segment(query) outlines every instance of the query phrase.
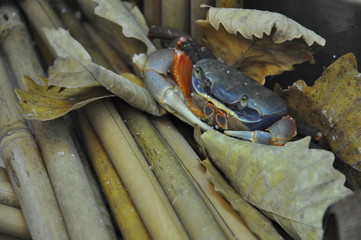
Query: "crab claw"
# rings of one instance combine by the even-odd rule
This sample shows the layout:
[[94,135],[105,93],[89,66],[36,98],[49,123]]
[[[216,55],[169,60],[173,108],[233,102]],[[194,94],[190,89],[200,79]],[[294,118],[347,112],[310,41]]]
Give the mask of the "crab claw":
[[297,133],[295,120],[290,116],[283,116],[280,120],[276,122],[264,131],[258,131],[260,130],[252,131],[224,131],[225,134],[231,136],[248,140],[252,142],[266,144],[276,145],[281,146],[285,144],[294,137]]
[[174,54],[178,54],[174,50],[168,49],[161,49],[148,56],[144,72],[144,78],[146,87],[150,93],[161,106],[169,112],[186,122],[192,126],[198,125],[202,130],[207,130],[212,128],[202,121],[196,116],[193,113],[189,108],[182,92],[175,82],[168,76],[168,71],[172,65],[174,61]]

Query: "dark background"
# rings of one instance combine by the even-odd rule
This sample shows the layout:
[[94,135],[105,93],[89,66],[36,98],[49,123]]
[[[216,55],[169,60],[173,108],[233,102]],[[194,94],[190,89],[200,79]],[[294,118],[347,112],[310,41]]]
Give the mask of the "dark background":
[[316,79],[320,76],[323,70],[338,58],[347,53],[352,52],[354,53],[359,63],[361,62],[361,0],[270,0],[244,0],[244,8],[264,10],[281,13],[291,18],[307,28],[314,31],[321,36],[326,39],[326,45],[314,55],[316,61],[315,64],[306,63],[295,65],[295,71],[285,73],[279,76],[271,77],[271,81],[268,81],[271,86],[278,81],[282,87],[286,87],[295,81],[302,79],[306,81],[308,85],[312,85]]

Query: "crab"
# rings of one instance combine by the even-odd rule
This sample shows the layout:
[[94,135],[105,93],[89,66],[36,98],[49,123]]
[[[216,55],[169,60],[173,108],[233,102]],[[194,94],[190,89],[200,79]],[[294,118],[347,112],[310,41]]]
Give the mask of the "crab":
[[[214,128],[221,130],[227,135],[248,140],[253,142],[266,144],[283,145],[296,135],[296,125],[294,119],[287,115],[287,106],[284,100],[270,90],[236,69],[215,58],[204,58],[197,56],[197,60],[192,59],[178,47],[157,50],[148,56],[144,71],[144,79],[147,90],[162,107],[182,120],[193,126],[197,125],[204,131]],[[187,40],[180,38],[176,46],[184,44]]]

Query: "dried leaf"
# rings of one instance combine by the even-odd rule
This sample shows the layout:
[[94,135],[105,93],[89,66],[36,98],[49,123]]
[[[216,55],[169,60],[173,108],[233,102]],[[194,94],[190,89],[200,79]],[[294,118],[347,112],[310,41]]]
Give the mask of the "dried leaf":
[[361,75],[357,69],[357,63],[354,54],[346,54],[340,58],[327,68],[313,86],[309,87],[302,80],[298,81],[286,90],[282,92],[279,87],[277,91],[287,100],[289,108],[289,112],[299,123],[305,123],[322,131],[325,135],[332,151],[337,155],[351,168],[356,169],[354,178],[358,181],[354,184],[361,188],[361,120],[361,100],[360,96],[361,88]]
[[208,159],[201,162],[204,167],[206,167],[206,174],[208,178],[212,182],[214,186],[216,191],[221,193],[230,203],[235,210],[240,214],[242,218],[246,223],[250,230],[261,240],[283,239],[277,232],[271,222],[267,218],[235,192],[234,190],[225,180]]
[[[62,116],[69,111],[80,107],[99,98],[98,93],[108,96],[116,95],[128,102],[132,106],[155,115],[160,115],[158,106],[146,89],[142,87],[141,81],[134,74],[126,73],[119,75],[99,65],[93,63],[89,55],[82,45],[70,36],[69,32],[61,28],[59,29],[44,29],[44,32],[54,50],[59,57],[49,69],[49,83],[46,79],[46,85],[50,86],[54,86],[56,90],[66,89],[65,96],[59,97],[59,93],[55,91],[46,91],[43,86],[35,86],[35,83],[27,79],[30,86],[28,91],[17,91],[22,100],[20,104],[27,118],[43,120],[51,119]],[[101,88],[99,87],[108,89],[112,94],[105,90],[96,90],[95,97],[91,94],[87,95],[83,95],[84,89],[91,93],[95,89]],[[53,110],[48,108],[53,105],[57,108]]]
[[250,203],[261,210],[268,216],[278,223],[295,239],[320,239],[322,235],[322,219],[324,212],[328,206],[342,197],[352,192],[344,186],[345,177],[331,166],[335,156],[330,152],[325,150],[309,149],[310,137],[293,142],[289,142],[284,147],[257,144],[232,138],[213,130],[209,130],[202,135],[200,142],[210,158],[227,177],[238,193]]
[[265,76],[278,74],[288,70],[293,70],[293,65],[307,61],[314,62],[312,54],[319,48],[325,45],[325,40],[314,32],[305,28],[296,22],[283,15],[266,11],[242,9],[230,8],[209,8],[207,20],[197,20],[196,22],[205,39],[205,43],[217,57],[224,61],[228,64],[236,67],[246,74],[263,84],[265,80]]
[[[148,29],[146,29],[144,24],[145,20],[139,16],[139,11],[135,10],[130,10],[128,6],[121,1],[111,0],[93,0],[99,4],[95,9],[95,13],[100,16],[109,20],[119,25],[123,28],[123,33],[126,37],[133,38],[137,39],[144,43],[147,47],[147,53],[149,54],[156,50],[156,49],[152,43],[147,37]],[[142,20],[138,21],[139,17]]]
[[48,120],[57,118],[72,110],[78,109],[87,104],[102,98],[109,97],[114,95],[101,86],[94,86],[92,85],[75,88],[66,88],[57,86],[49,85],[47,79],[43,77],[39,77],[39,79],[44,85],[38,85],[34,80],[27,76],[23,76],[23,80],[25,85],[25,90],[16,89],[16,94],[20,100],[19,104],[26,118],[31,119]]

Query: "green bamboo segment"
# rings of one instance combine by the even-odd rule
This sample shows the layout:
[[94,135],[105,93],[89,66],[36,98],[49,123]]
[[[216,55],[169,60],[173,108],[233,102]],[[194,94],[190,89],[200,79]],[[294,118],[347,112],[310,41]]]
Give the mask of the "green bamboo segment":
[[[65,229],[53,190],[37,146],[17,107],[17,101],[8,76],[3,64],[3,59],[1,59],[0,70],[0,93],[2,114],[0,116],[0,133],[1,139],[0,143],[1,155],[9,172],[11,181],[22,209],[26,221],[33,238],[36,239],[67,239],[67,235]],[[2,5],[1,9],[0,18],[5,20],[10,18],[4,18],[5,15],[14,17],[13,9],[9,10],[6,6]],[[8,36],[4,37],[3,41],[7,40]],[[5,22],[0,22],[2,26]]]
[[205,204],[192,183],[187,174],[170,148],[165,142],[145,115],[134,109],[122,103],[120,109],[122,118],[126,121],[126,124],[139,146],[155,173],[157,177],[183,224],[186,230],[192,239],[222,239],[226,238],[222,230]]
[[[23,239],[31,239],[31,237],[24,219],[24,217],[20,209],[0,204],[0,233],[2,233],[10,236],[17,237]],[[0,239],[4,239],[1,236],[0,237]]]
[[108,201],[116,221],[124,239],[130,240],[147,239],[151,239],[135,207],[128,194],[124,185],[118,175],[104,148],[85,116],[78,111],[77,117],[76,119],[82,136],[83,142],[86,146],[89,157],[95,170],[105,195]]
[[[56,119],[56,120],[44,122],[33,121],[32,124],[48,170],[68,232],[72,239],[115,239],[115,234],[107,230],[106,225],[101,220],[101,214],[99,210],[92,190],[71,137],[62,119]],[[7,56],[10,60],[13,71],[18,80],[23,73],[37,75],[44,72],[36,72],[32,65],[41,65],[35,55],[29,51],[25,54],[20,55],[14,45],[20,42],[22,43],[22,48],[32,49],[31,41],[29,36],[23,23],[18,18],[17,26],[18,32],[10,32],[4,44],[4,48]],[[34,17],[35,28],[40,32],[43,23]],[[47,12],[45,13],[40,13],[39,16],[49,15],[56,16]],[[40,8],[40,10],[46,9],[51,13],[51,8]],[[22,86],[20,80],[17,85]]]
[[178,157],[182,164],[200,189],[200,193],[204,195],[205,201],[229,238],[244,239],[256,239],[256,238],[247,227],[247,225],[237,212],[233,208],[219,193],[215,192],[214,186],[211,183],[205,173],[205,169],[201,164],[199,158],[192,148],[173,124],[170,120],[164,117],[152,117],[151,120],[156,128],[167,142]]
[[188,238],[177,216],[172,208],[159,184],[133,139],[120,116],[109,100],[101,100],[85,106],[85,111],[88,118],[104,146],[121,179],[124,183],[145,225],[153,239],[188,239]]

